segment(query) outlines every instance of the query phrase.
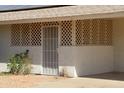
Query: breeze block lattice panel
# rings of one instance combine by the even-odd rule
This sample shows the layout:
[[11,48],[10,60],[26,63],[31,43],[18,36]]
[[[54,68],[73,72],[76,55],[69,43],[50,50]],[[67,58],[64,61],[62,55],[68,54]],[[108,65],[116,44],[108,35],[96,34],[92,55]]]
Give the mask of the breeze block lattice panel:
[[31,24],[27,23],[25,24],[13,24],[11,27],[11,46],[41,46],[41,40],[42,38],[41,39],[42,35],[41,37],[42,33],[42,28],[41,23],[29,23]]
[[92,27],[91,30],[92,31],[91,34],[92,32],[91,37],[92,37],[91,42],[92,45],[95,45],[99,42],[98,39],[99,41],[98,36],[99,38],[98,31],[98,20],[94,19],[90,21],[92,22],[91,26]]
[[91,35],[90,30],[90,20],[83,20],[83,26],[82,24],[83,28],[83,44],[85,45],[90,44],[90,33]]
[[[46,22],[29,23],[23,24],[13,24],[11,30],[11,45],[14,46],[41,46],[42,44],[42,37],[43,33],[42,31],[43,27],[48,26],[58,26],[58,29],[60,26],[60,45],[63,46],[76,46],[93,45],[112,45],[112,20],[106,19],[88,19],[86,20],[75,20],[64,21]],[[74,25],[73,23],[74,23],[76,24]],[[76,21],[74,22],[72,21]]]
[[82,44],[82,21],[81,20],[77,20],[76,23],[76,34],[75,32],[76,36],[76,41],[75,39],[76,43],[76,46],[81,46]]
[[21,38],[20,34],[21,36],[20,32],[21,34],[20,29],[20,25],[16,24],[12,25],[11,26],[11,46],[20,46],[20,36]]
[[30,46],[31,45],[30,40],[30,24],[20,24],[21,34],[21,45],[24,46]]
[[112,45],[112,27],[113,29],[112,24],[112,20],[106,20],[105,23],[106,21],[105,26],[105,39],[104,40],[106,45]]
[[72,44],[72,21],[62,21],[61,24],[61,46],[71,46]]
[[57,21],[53,22],[42,22],[42,25],[45,26],[58,26],[59,24],[59,22]]
[[41,39],[42,41],[42,24],[40,23],[33,23],[30,25],[31,37],[31,45],[34,46],[41,46],[41,41],[42,43]]
[[75,33],[76,37],[76,43],[75,41],[76,46],[87,45],[112,45],[112,20],[102,19],[92,19],[88,20],[77,20],[76,23],[76,27],[75,25],[76,29],[76,35]]

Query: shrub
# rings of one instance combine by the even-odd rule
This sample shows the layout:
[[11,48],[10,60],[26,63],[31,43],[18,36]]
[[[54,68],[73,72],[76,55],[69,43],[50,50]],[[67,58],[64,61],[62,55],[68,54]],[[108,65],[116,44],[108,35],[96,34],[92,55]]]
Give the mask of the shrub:
[[7,63],[8,70],[9,68],[10,73],[15,74],[29,74],[31,71],[31,59],[29,57],[29,50],[26,50],[24,53],[16,54],[11,58],[10,59],[8,65]]

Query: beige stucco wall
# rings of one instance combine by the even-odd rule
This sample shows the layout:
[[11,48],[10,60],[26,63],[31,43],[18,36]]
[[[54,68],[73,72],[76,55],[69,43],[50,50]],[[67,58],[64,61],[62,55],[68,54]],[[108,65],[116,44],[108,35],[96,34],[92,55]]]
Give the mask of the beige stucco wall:
[[16,47],[11,47],[10,44],[10,39],[11,41],[10,36],[10,32],[11,28],[10,30],[10,25],[1,25],[0,28],[0,72],[3,71],[7,71],[7,69],[6,65],[8,62],[9,58],[13,56],[14,54],[22,52],[28,49],[30,51],[29,55],[32,60],[32,66],[33,70],[32,68],[32,73],[38,73],[38,74],[42,73],[42,64],[41,66],[42,62],[42,47],[38,46],[33,47],[35,46],[22,47],[24,46]]
[[[113,47],[111,46],[84,46],[80,47],[61,47],[59,50],[59,62],[60,70],[64,71],[65,74],[72,77],[88,75],[102,73],[109,72],[113,71]],[[64,70],[61,69],[63,68]]]
[[84,46],[82,47],[76,47],[76,56],[75,63],[76,71],[78,75],[78,76],[89,75],[101,73],[109,72],[113,71],[113,47],[111,46]]
[[9,53],[11,54],[8,54],[12,56],[13,54],[20,53],[28,49],[29,51],[29,57],[31,58],[32,62],[32,66],[33,70],[32,68],[32,73],[38,73],[39,74],[43,72],[41,72],[42,70],[42,64],[41,66],[42,62],[42,47],[37,47],[30,46],[26,47],[10,47]]
[[61,75],[63,75],[71,77],[76,77],[77,75],[75,67],[75,56],[76,58],[75,53],[75,49],[76,48],[67,46],[65,47],[60,47],[58,52],[59,56],[59,70]]
[[120,18],[116,19],[113,19],[113,31],[114,31],[113,35],[113,39],[114,53],[114,63],[115,71],[119,71],[124,72],[124,18]]

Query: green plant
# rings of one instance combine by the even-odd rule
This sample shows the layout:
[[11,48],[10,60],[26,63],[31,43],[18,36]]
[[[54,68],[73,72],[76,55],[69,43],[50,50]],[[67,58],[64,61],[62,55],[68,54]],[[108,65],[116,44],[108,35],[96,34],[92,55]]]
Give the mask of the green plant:
[[19,54],[15,54],[11,59],[10,57],[9,63],[7,64],[8,70],[9,68],[10,73],[15,74],[29,74],[31,70],[31,59],[29,57],[29,50],[27,50],[24,52]]

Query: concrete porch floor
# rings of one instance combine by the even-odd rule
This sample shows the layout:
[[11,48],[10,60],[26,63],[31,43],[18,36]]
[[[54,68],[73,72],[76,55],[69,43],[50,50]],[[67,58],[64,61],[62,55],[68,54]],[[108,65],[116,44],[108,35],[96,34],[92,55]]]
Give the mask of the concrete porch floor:
[[124,88],[124,73],[120,73],[112,72],[111,73],[107,73],[94,75],[87,76],[75,78],[69,78],[62,80],[51,82],[47,82],[43,83],[37,87],[46,88],[44,87],[49,88]]

